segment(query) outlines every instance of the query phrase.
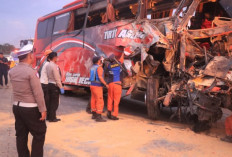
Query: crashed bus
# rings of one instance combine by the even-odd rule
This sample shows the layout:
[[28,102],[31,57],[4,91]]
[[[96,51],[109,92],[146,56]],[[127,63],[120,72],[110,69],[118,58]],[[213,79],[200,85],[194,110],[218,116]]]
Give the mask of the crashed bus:
[[89,77],[89,72],[92,65],[91,61],[93,56],[102,56],[106,58],[112,54],[119,58],[124,54],[123,73],[123,78],[122,83],[123,89],[127,90],[133,99],[140,99],[146,103],[149,118],[158,120],[162,107],[177,107],[176,111],[171,118],[177,116],[181,121],[182,115],[196,116],[198,121],[209,125],[222,117],[222,112],[221,107],[232,109],[231,101],[232,77],[232,61],[231,57],[232,53],[232,7],[228,0],[177,0],[173,1],[165,0],[78,0],[65,6],[60,10],[47,15],[38,19],[34,43],[34,51],[36,58],[36,66],[41,67],[45,60],[44,52],[49,49],[58,53],[58,64],[61,70],[62,80],[66,90],[73,90],[79,87],[84,87],[88,88],[90,84]]

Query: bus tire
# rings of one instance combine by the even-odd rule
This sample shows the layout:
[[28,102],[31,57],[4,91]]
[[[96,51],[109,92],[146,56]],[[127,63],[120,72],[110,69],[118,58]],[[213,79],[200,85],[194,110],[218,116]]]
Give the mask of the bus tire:
[[159,79],[154,77],[152,77],[148,79],[147,86],[146,96],[146,100],[145,100],[146,102],[148,117],[153,120],[157,120],[159,118],[160,112],[160,108],[159,103],[155,101],[158,97],[159,81]]

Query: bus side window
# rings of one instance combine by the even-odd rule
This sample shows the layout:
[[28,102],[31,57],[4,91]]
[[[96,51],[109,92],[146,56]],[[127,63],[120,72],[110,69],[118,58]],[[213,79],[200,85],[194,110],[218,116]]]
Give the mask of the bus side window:
[[[86,28],[93,27],[99,25],[103,24],[102,23],[102,16],[104,13],[104,9],[103,11],[99,10],[100,11],[94,12],[89,13],[89,15],[87,21]],[[85,14],[83,15],[77,15],[77,13],[75,17],[74,28],[75,30],[79,30],[83,28],[85,19]]]
[[79,30],[83,28],[85,17],[85,15],[77,16],[76,14],[75,18],[74,22],[75,20],[74,25],[74,30]]
[[54,27],[53,34],[54,35],[61,33],[65,33],[67,31],[69,23],[70,15],[70,13],[65,13],[60,15],[59,15],[55,17],[55,23]]
[[52,33],[53,26],[54,20],[53,16],[52,18],[47,19],[44,21],[39,22],[37,30],[37,38],[39,39],[48,38],[46,37],[51,37]]
[[91,27],[103,24],[102,22],[102,18],[104,14],[105,10],[105,9],[101,10],[98,10],[100,11],[90,13],[88,17],[87,26],[86,24],[87,29],[89,27]]
[[116,8],[116,19],[119,20],[128,19],[132,19],[136,17],[138,6],[134,5],[129,5],[131,6],[125,6],[127,7],[123,6],[119,8]]

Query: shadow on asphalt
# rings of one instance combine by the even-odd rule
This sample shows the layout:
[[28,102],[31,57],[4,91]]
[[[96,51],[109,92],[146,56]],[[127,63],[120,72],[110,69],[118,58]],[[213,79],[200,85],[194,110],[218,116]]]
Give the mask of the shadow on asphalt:
[[[147,113],[147,109],[145,103],[140,101],[134,100],[129,97],[124,97],[126,98],[122,98],[119,107],[119,113],[124,115],[123,116],[122,118],[126,117],[130,118],[144,121],[152,125],[156,125],[169,126],[172,128],[184,129],[189,128],[191,129],[193,126],[193,122],[186,118],[186,115],[182,114],[182,120],[181,123],[176,115],[173,119],[169,119],[177,110],[178,109],[173,107],[171,111],[170,108],[162,108],[160,113],[159,120],[152,120],[148,118]],[[87,92],[83,90],[78,91],[73,93],[71,92],[64,96],[65,99],[61,99],[62,103],[66,102],[69,104],[67,105],[61,105],[61,110],[60,108],[61,114],[67,114],[81,112],[85,111],[90,98],[90,93]],[[216,137],[224,134],[223,129],[224,131],[224,119],[222,119],[215,124],[214,123],[212,129],[201,132],[211,136]],[[105,113],[102,115],[105,115],[107,111],[107,94],[104,94],[104,109]]]
[[[126,114],[129,115],[134,116],[145,119],[151,124],[154,125],[160,125],[160,123],[157,123],[157,120],[150,120],[147,114],[147,110],[146,106],[144,102],[142,102],[128,98],[124,98],[121,100],[120,107],[120,113]],[[177,117],[175,117],[171,120],[170,118],[171,116],[176,110],[175,108],[171,110],[168,108],[163,108],[161,111],[158,121],[163,122],[168,122],[169,125],[173,127],[182,129],[187,127],[191,127],[187,121],[185,121],[179,122]]]
[[[61,99],[61,103],[65,105],[60,106],[65,109],[60,109],[62,113],[60,114],[66,114],[75,113],[83,111],[85,111],[90,98],[90,93],[87,92],[81,89],[81,90],[73,92],[69,92],[65,94],[66,95],[62,97],[65,99]],[[126,115],[131,116],[136,116],[136,118],[148,120],[151,123],[155,122],[155,120],[150,120],[147,115],[147,109],[145,103],[140,101],[135,100],[128,98],[122,98],[119,106],[120,111],[119,112]],[[175,108],[172,112],[168,109],[163,109],[160,115],[159,119],[160,121],[167,122],[175,124],[180,124],[176,116],[175,118],[171,120],[169,119],[171,115],[175,112]],[[104,110],[106,113],[107,109],[107,96],[105,93],[104,98]],[[74,108],[72,109],[66,109],[64,108],[69,108],[70,106]],[[186,124],[186,122],[182,122],[181,124]]]

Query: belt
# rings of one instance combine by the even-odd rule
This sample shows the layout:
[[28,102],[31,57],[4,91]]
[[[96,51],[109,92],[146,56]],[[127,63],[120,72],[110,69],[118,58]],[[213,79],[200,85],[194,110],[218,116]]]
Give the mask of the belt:
[[99,82],[91,81],[91,85],[94,86],[104,87],[103,86],[103,84]]
[[16,106],[31,108],[34,107],[38,107],[37,103],[25,103],[17,101],[16,101],[12,104]]
[[[111,83],[122,86],[121,82],[111,82]],[[109,82],[109,84],[110,84],[110,83]]]
[[56,82],[50,81],[49,82],[49,83],[54,84],[56,84]]

